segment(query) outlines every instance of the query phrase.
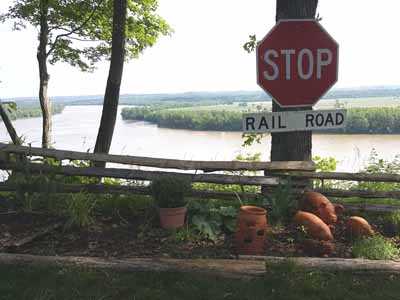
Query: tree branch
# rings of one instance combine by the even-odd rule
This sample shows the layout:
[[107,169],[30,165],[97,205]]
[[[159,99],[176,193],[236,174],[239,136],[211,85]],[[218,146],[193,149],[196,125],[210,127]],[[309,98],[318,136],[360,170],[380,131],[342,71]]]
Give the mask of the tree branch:
[[92,40],[84,39],[76,37],[69,36],[69,38],[75,40],[83,42],[100,42],[103,40]]
[[59,39],[65,37],[69,37],[73,34],[81,30],[93,17],[96,11],[101,5],[104,1],[105,0],[101,0],[99,4],[93,10],[86,20],[78,27],[77,27],[66,33],[57,35],[52,46],[49,50],[46,55],[48,57],[54,50],[56,46]]

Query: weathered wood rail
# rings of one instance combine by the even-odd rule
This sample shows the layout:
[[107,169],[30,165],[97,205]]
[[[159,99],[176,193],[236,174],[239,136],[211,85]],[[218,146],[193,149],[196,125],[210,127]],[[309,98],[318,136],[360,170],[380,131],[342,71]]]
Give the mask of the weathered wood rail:
[[[198,161],[131,156],[100,154],[22,146],[0,143],[0,169],[35,174],[48,174],[69,176],[100,177],[120,178],[130,180],[151,181],[161,176],[179,176],[188,178],[194,182],[198,182],[222,184],[235,184],[243,186],[249,185],[274,187],[290,178],[300,184],[294,186],[293,192],[297,194],[303,191],[302,180],[333,180],[356,181],[383,182],[400,183],[400,174],[380,174],[329,172],[315,172],[315,165],[311,162],[294,161],[288,162],[254,162],[232,161]],[[125,185],[120,186],[99,184],[92,185],[53,184],[53,187],[33,186],[25,187],[30,190],[39,192],[47,189],[59,193],[76,193],[84,191],[92,193],[129,193],[146,195],[150,193],[148,187]],[[337,197],[386,198],[400,199],[400,190],[388,191],[352,190],[330,189],[315,189],[328,196]],[[98,161],[133,166],[152,168],[147,170],[128,168],[102,168],[89,166],[81,167],[62,164],[67,160]],[[211,198],[236,199],[235,193],[210,191],[194,190],[191,196],[199,198]],[[57,159],[60,163],[59,167],[41,162],[33,162],[28,159],[24,161],[13,159],[13,156],[31,158],[40,157]],[[14,191],[22,186],[9,183],[0,183],[0,191]],[[263,171],[267,172],[268,176],[252,175],[240,175],[238,171]],[[239,193],[242,198],[251,199],[263,196],[259,193]],[[212,173],[216,171],[229,171],[229,174]],[[174,170],[182,170],[186,172],[178,172]],[[163,170],[153,170],[154,168]]]
[[396,261],[332,258],[300,257],[287,258],[283,257],[260,256],[256,257],[244,256],[240,256],[239,259],[191,259],[155,258],[132,258],[126,259],[91,257],[53,256],[41,256],[25,254],[20,254],[0,253],[0,265],[8,266],[55,267],[78,267],[93,268],[117,271],[134,272],[139,272],[143,271],[152,272],[172,272],[187,273],[205,275],[211,275],[215,277],[236,278],[248,278],[261,277],[273,267],[288,262],[292,264],[308,270],[314,270],[334,272],[350,272],[354,274],[400,274],[400,262]]
[[256,162],[234,161],[205,161],[183,160],[133,156],[121,155],[99,154],[84,152],[40,148],[36,147],[18,146],[9,144],[0,143],[0,152],[7,154],[13,153],[16,154],[22,154],[28,156],[34,156],[49,157],[61,160],[80,160],[106,162],[120,164],[133,165],[166,169],[192,170],[215,171],[240,171],[247,170],[252,171],[275,170],[296,171],[294,170],[305,171],[314,171],[316,166],[311,162],[298,161],[282,162]]
[[276,177],[252,176],[229,175],[221,174],[193,174],[173,172],[157,171],[150,171],[130,169],[112,168],[90,167],[61,166],[57,167],[44,164],[34,163],[27,163],[23,164],[19,163],[14,163],[0,162],[0,169],[19,171],[24,172],[39,173],[54,174],[70,176],[99,177],[107,177],[123,179],[138,180],[151,181],[161,176],[166,175],[184,177],[189,179],[193,182],[199,182],[223,184],[259,185],[277,185],[281,180]]

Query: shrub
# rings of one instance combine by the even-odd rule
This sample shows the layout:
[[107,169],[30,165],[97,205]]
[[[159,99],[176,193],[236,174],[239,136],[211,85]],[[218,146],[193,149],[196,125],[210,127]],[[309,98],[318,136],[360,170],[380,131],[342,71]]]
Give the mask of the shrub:
[[400,251],[394,243],[380,235],[375,235],[370,237],[361,239],[355,241],[352,248],[352,253],[354,257],[359,258],[363,258],[377,260],[385,260],[394,259],[400,256]]
[[71,198],[67,204],[67,214],[69,218],[68,223],[67,221],[67,226],[71,226],[86,227],[93,223],[94,219],[93,214],[96,203],[93,197],[87,194],[83,193],[76,194],[71,194]]
[[172,208],[185,206],[187,202],[185,199],[185,195],[191,190],[191,182],[185,178],[179,177],[164,176],[154,180],[150,186],[152,194],[157,205],[162,208]]
[[292,192],[292,185],[290,181],[285,184],[280,184],[275,188],[271,194],[267,195],[265,205],[268,209],[268,215],[269,221],[273,224],[286,224],[290,222],[295,212],[297,206],[297,202],[296,202]]

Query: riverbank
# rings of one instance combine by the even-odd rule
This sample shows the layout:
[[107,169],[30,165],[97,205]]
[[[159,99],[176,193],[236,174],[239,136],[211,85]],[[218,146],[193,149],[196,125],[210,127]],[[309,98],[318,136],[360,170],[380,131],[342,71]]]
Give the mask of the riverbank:
[[[176,129],[184,129],[206,131],[242,131],[242,114],[246,111],[239,108],[234,109],[227,106],[204,108],[200,107],[172,108],[160,108],[156,106],[150,106],[148,107],[126,107],[122,109],[121,114],[123,120],[131,120],[144,121],[156,124],[160,127]],[[361,134],[400,134],[400,107],[381,107],[379,108],[371,107],[369,108],[352,108],[348,109],[347,124],[345,128],[334,130],[324,131],[324,133]]]
[[[17,106],[17,108],[15,109],[7,109],[7,112],[11,120],[24,119],[30,118],[41,117],[42,116],[42,112],[40,107],[31,107]],[[62,113],[65,107],[65,106],[61,104],[57,104],[52,106],[52,114],[54,115]],[[7,105],[5,105],[5,108],[7,108]],[[0,122],[2,122],[1,118]]]

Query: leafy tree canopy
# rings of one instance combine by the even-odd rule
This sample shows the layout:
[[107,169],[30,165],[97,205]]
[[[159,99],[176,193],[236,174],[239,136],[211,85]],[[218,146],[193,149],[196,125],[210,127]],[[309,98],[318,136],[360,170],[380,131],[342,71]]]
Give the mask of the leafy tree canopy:
[[[93,71],[95,63],[105,58],[109,58],[111,51],[112,27],[113,1],[109,0],[15,0],[6,13],[0,16],[1,22],[10,19],[14,21],[13,29],[18,30],[25,28],[28,24],[39,28],[41,19],[41,12],[46,11],[48,29],[47,57],[52,65],[60,61],[80,68],[83,71]],[[126,24],[126,59],[137,57],[145,48],[154,45],[159,37],[171,33],[171,29],[164,19],[157,14],[158,0],[128,0],[128,12]]]

